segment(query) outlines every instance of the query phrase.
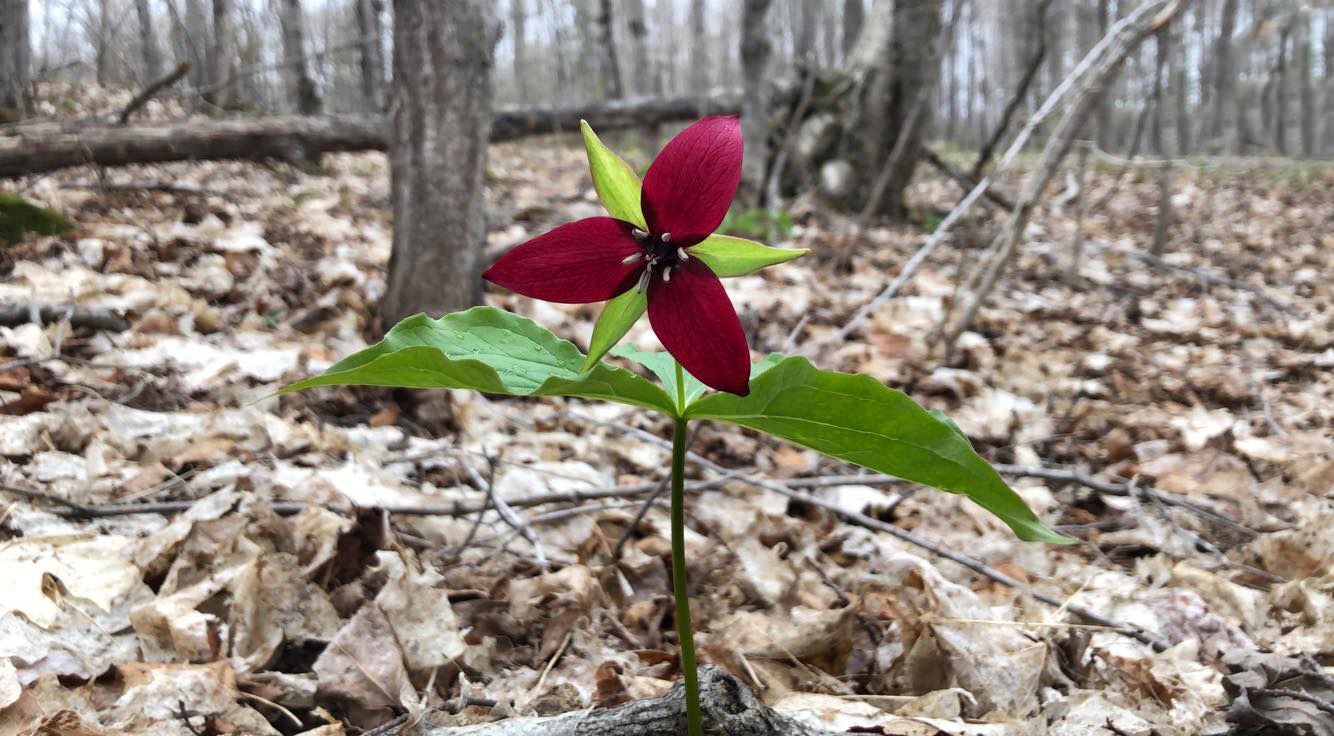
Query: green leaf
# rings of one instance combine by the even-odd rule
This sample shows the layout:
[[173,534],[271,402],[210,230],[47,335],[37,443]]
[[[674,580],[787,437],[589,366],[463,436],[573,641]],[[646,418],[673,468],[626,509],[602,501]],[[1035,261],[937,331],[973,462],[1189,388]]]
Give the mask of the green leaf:
[[762,431],[846,461],[953,493],[964,494],[1005,522],[1023,540],[1059,543],[1074,541],[1049,530],[984,459],[974,452],[969,442],[955,427],[926,411],[902,392],[889,388],[868,376],[821,371],[803,357],[788,357],[750,382],[751,392],[746,398],[720,392],[701,399],[685,411],[688,418],[724,420]]
[[594,185],[599,197],[611,216],[646,229],[646,222],[641,209],[641,184],[639,178],[628,164],[603,144],[586,121],[581,120],[580,124]]
[[[613,350],[613,354],[637,362],[646,367],[658,377],[664,385],[666,393],[672,397],[676,396],[677,388],[675,368],[677,362],[668,352],[651,352],[643,351],[631,345],[622,345]],[[687,407],[708,390],[707,386],[683,369],[682,374],[684,378],[685,402]]]
[[645,311],[647,306],[647,292],[632,289],[606,302],[595,324],[590,340],[589,353],[583,366],[583,370],[588,370],[601,360],[606,353],[621,340]]
[[280,389],[279,394],[317,386],[340,385],[368,385],[419,388],[458,388],[518,396],[572,396],[603,399],[662,411],[675,416],[675,402],[655,384],[627,370],[599,363],[591,371],[583,372],[584,355],[570,342],[562,340],[530,320],[492,307],[478,307],[432,320],[424,314],[406,318],[388,332],[382,341],[335,364],[323,373]]
[[0,193],[0,244],[14,245],[21,241],[24,232],[31,232],[43,235],[57,235],[73,229],[74,225],[68,218],[56,211],[35,205],[18,196]]
[[776,248],[738,237],[714,234],[687,250],[688,254],[701,260],[720,278],[747,275],[765,267],[793,260],[809,253],[809,249],[788,249]]

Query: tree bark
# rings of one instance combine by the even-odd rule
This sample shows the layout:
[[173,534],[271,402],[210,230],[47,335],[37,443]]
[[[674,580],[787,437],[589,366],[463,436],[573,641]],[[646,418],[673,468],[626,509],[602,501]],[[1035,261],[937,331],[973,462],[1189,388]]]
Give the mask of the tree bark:
[[375,112],[384,111],[384,53],[382,35],[381,15],[383,8],[383,0],[354,0],[358,27],[362,43],[360,61],[362,95],[366,109]]
[[689,78],[691,87],[690,92],[694,94],[706,94],[710,83],[709,64],[707,57],[706,43],[707,39],[706,31],[704,0],[690,0],[690,34],[689,55],[690,63]]
[[[207,160],[283,160],[302,165],[322,153],[387,149],[386,118],[376,115],[357,116],[283,116],[190,121],[129,126],[75,123],[27,124],[0,131],[0,178],[22,176],[82,165],[117,166],[133,164]],[[647,127],[674,121],[689,120],[701,114],[738,114],[742,108],[742,92],[729,90],[704,97],[638,98],[568,107],[500,110],[490,118],[490,142],[502,142],[535,135],[578,131],[581,118],[600,132]]]
[[1289,154],[1288,137],[1288,107],[1287,103],[1289,83],[1288,76],[1288,58],[1294,20],[1291,19],[1281,25],[1281,31],[1279,35],[1277,53],[1274,71],[1271,81],[1272,87],[1270,113],[1272,125],[1274,147],[1281,155]]
[[492,0],[394,0],[394,78],[390,125],[391,198],[394,217],[394,239],[381,314],[387,326],[418,312],[442,314],[473,306],[481,301],[480,265],[485,243],[484,180],[487,146],[492,119],[494,46],[500,34]]
[[1317,154],[1315,122],[1315,91],[1312,80],[1312,56],[1309,10],[1298,10],[1296,20],[1295,53],[1296,63],[1298,67],[1297,82],[1299,89],[1299,127],[1302,158],[1311,159]]
[[772,50],[769,38],[767,16],[772,0],[744,0],[742,12],[740,54],[742,68],[744,96],[741,108],[741,121],[744,141],[742,177],[739,195],[742,201],[751,207],[758,207],[762,195],[768,157],[769,117],[769,86],[766,80],[766,71]]
[[630,42],[630,62],[633,73],[632,93],[642,95],[649,94],[653,91],[647,41],[648,30],[645,9],[644,0],[627,0],[625,6]]
[[159,79],[163,72],[163,58],[155,32],[148,0],[135,0],[135,5],[140,31],[140,47],[143,66],[143,78],[147,81]]
[[856,42],[865,20],[865,9],[864,0],[844,0],[842,23],[842,51],[845,59],[851,52]]
[[209,88],[203,95],[206,101],[217,107],[226,108],[230,98],[230,84],[231,68],[234,56],[231,43],[230,0],[212,0],[212,18],[213,22],[211,42],[208,46],[207,64],[208,70],[207,76]]
[[1326,156],[1334,157],[1334,10],[1327,10],[1324,20],[1325,32],[1323,44],[1323,75],[1325,88],[1322,117],[1324,121],[1323,140],[1323,149]]
[[518,98],[521,103],[529,102],[526,24],[527,9],[525,0],[510,0],[510,28],[513,47],[512,72],[515,82],[515,87]]
[[296,101],[296,111],[304,115],[318,114],[322,108],[322,101],[317,87],[310,74],[308,61],[305,52],[305,28],[303,12],[300,0],[280,0],[280,19],[283,51],[289,98]]
[[[683,686],[679,683],[660,698],[633,701],[614,707],[575,712],[549,718],[531,718],[511,719],[479,726],[455,727],[442,724],[431,714],[412,732],[421,736],[595,736],[678,736],[686,731]],[[834,736],[835,732],[805,726],[769,708],[747,686],[717,666],[700,667],[701,708],[707,733],[734,736]],[[392,729],[389,734],[400,733]]]
[[27,110],[27,95],[26,90],[29,78],[30,53],[28,0],[0,0],[0,123],[21,118]]
[[600,0],[599,13],[597,18],[599,38],[603,48],[599,57],[601,61],[603,99],[617,99],[623,97],[620,63],[617,52],[613,30],[614,22],[611,0]]
[[794,7],[799,10],[800,16],[796,39],[795,55],[798,62],[805,65],[809,68],[816,66],[815,52],[816,24],[818,9],[818,0],[803,0]]

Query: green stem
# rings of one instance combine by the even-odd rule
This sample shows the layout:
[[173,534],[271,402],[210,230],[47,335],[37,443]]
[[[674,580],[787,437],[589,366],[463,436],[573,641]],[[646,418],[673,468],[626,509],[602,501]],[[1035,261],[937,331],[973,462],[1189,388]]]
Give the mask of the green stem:
[[[699,701],[699,690],[696,659],[687,588],[684,530],[684,469],[687,440],[687,419],[678,416],[674,421],[672,475],[671,513],[672,575],[676,614],[676,622],[681,654],[681,663],[685,686],[688,736],[702,736],[703,732]],[[682,370],[678,362],[676,366],[678,414],[683,414],[685,406]]]

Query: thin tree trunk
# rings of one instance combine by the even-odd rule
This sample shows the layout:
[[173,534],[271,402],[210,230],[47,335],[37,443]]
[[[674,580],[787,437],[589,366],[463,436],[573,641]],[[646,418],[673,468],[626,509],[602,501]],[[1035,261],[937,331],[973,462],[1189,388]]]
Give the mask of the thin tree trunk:
[[1323,148],[1325,156],[1334,156],[1334,10],[1327,9],[1324,19],[1325,32],[1323,44],[1323,75],[1325,87],[1323,109],[1324,130],[1323,135],[1324,141]]
[[621,77],[620,64],[613,31],[614,23],[611,0],[600,0],[599,13],[597,20],[600,41],[603,47],[600,57],[603,95],[604,99],[617,99],[624,96]]
[[305,52],[305,22],[300,0],[280,0],[280,14],[283,50],[289,98],[295,100],[297,111],[302,114],[318,114],[322,108],[322,102],[316,83],[311,77],[309,65]]
[[843,55],[846,60],[856,42],[857,37],[865,21],[865,9],[864,0],[844,0],[842,22],[842,37],[841,41]]
[[691,88],[690,92],[694,94],[704,94],[710,85],[709,64],[707,57],[706,38],[705,5],[703,0],[691,0],[690,7],[690,32],[689,61],[690,65],[689,76]]
[[212,41],[208,46],[208,56],[207,61],[209,90],[203,95],[210,104],[219,107],[226,107],[229,100],[229,83],[233,54],[231,41],[230,0],[212,0]]
[[441,314],[473,306],[481,301],[480,271],[486,232],[483,195],[487,146],[492,119],[494,47],[500,33],[492,0],[394,0],[394,75],[390,133],[391,198],[394,217],[394,239],[381,315],[387,325],[420,311]]
[[1172,209],[1171,186],[1173,171],[1173,163],[1171,159],[1166,159],[1161,163],[1159,182],[1159,202],[1153,243],[1151,249],[1151,254],[1156,257],[1160,257],[1164,254],[1168,240],[1173,216]]
[[799,11],[800,15],[796,38],[795,55],[797,61],[810,70],[817,65],[815,56],[816,24],[819,0],[801,0],[793,7]]
[[30,54],[28,0],[0,0],[0,123],[21,118],[27,110],[27,86],[29,78]]
[[1155,62],[1153,82],[1151,90],[1151,98],[1144,103],[1152,110],[1153,117],[1150,132],[1149,148],[1160,157],[1165,155],[1163,132],[1164,105],[1162,104],[1164,80],[1164,74],[1167,64],[1167,58],[1169,54],[1169,40],[1166,35],[1169,29],[1165,28],[1155,36]]
[[515,82],[516,93],[521,104],[529,102],[529,73],[527,57],[528,52],[526,30],[527,0],[510,0],[510,29],[513,46],[512,72]]
[[[362,44],[360,57],[361,89],[365,108],[377,112],[384,110],[384,53],[382,35],[381,15],[383,8],[383,0],[354,0],[359,32]],[[519,46],[516,36],[516,53]]]
[[96,20],[89,25],[95,29],[94,36],[91,40],[94,48],[95,76],[97,83],[102,86],[110,85],[109,68],[109,51],[110,37],[108,0],[99,0],[96,4],[97,12]]
[[154,29],[151,12],[148,0],[135,0],[135,6],[138,19],[140,35],[140,45],[143,67],[143,78],[147,81],[155,80],[161,77],[163,68],[163,58]]
[[647,40],[648,30],[644,0],[627,0],[625,6],[630,42],[630,61],[633,73],[633,81],[632,90],[633,94],[642,95],[649,94],[652,90],[651,66],[649,61]]
[[744,0],[742,13],[740,55],[743,79],[743,95],[741,121],[744,141],[742,177],[740,191],[741,200],[751,207],[758,207],[762,198],[769,148],[769,85],[766,78],[766,71],[772,50],[769,38],[767,17],[772,0]]
[[1297,82],[1299,87],[1300,111],[1299,123],[1302,157],[1309,159],[1317,154],[1315,120],[1315,91],[1312,80],[1312,55],[1309,10],[1299,10],[1296,20],[1295,56],[1298,67]]
[[1271,82],[1272,86],[1270,114],[1272,122],[1274,147],[1280,154],[1287,155],[1289,151],[1287,130],[1288,107],[1287,103],[1289,82],[1288,77],[1288,56],[1294,21],[1289,20],[1283,24],[1279,37],[1275,67]]
[[[1102,93],[1096,104],[1097,141],[1102,150],[1111,150],[1113,142],[1112,99],[1111,89]],[[1097,38],[1105,37],[1111,22],[1111,10],[1109,0],[1098,0],[1096,15]]]
[[1224,0],[1220,16],[1219,34],[1215,44],[1212,81],[1213,91],[1213,105],[1207,119],[1207,137],[1216,149],[1225,148],[1234,152],[1240,152],[1240,145],[1237,131],[1238,123],[1235,119],[1228,123],[1236,111],[1236,75],[1233,56],[1233,37],[1239,0]]
[[[1170,76],[1173,92],[1174,109],[1173,122],[1176,132],[1176,156],[1186,156],[1191,148],[1191,136],[1192,128],[1188,110],[1188,75],[1185,57],[1185,43],[1184,32],[1179,26],[1173,33],[1169,54]],[[1200,10],[1198,5],[1196,11]]]

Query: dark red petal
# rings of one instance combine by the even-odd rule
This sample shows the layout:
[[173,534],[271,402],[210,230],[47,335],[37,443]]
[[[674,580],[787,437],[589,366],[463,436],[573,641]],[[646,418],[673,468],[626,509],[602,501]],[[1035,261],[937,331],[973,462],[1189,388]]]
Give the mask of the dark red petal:
[[687,371],[711,388],[743,396],[749,393],[750,354],[741,324],[720,280],[709,268],[697,259],[692,259],[672,270],[670,281],[663,282],[661,269],[654,269],[649,289],[648,312],[653,330],[665,348]]
[[724,219],[739,184],[742,166],[743,141],[739,120],[734,116],[717,116],[705,118],[689,126],[666,145],[650,166],[643,181],[641,204],[647,223],[655,233],[671,233],[673,241],[692,244],[713,233]]
[[523,295],[550,302],[578,304],[609,300],[634,285],[643,266],[642,260],[624,264],[626,257],[642,252],[630,233],[631,225],[609,217],[594,217],[562,225],[512,249],[500,258],[482,275],[485,279]]

